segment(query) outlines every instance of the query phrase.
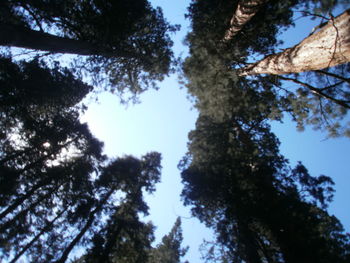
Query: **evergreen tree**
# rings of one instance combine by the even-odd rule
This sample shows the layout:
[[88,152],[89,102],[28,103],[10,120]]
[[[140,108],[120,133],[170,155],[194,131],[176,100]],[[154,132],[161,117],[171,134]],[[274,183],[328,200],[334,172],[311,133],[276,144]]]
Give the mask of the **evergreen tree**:
[[[350,62],[350,45],[349,34],[350,28],[349,24],[350,18],[350,9],[344,12],[336,18],[332,17],[326,25],[324,25],[316,32],[310,35],[301,42],[295,46],[287,49],[279,53],[270,55],[255,63],[248,65],[243,68],[239,69],[238,74],[242,76],[258,74],[270,74],[279,75],[304,72],[305,71],[319,70]],[[322,89],[318,92],[321,96]],[[350,108],[350,106],[345,104],[345,107]]]
[[[127,262],[138,262],[149,249],[153,238],[153,227],[141,222],[138,217],[139,213],[147,214],[148,208],[142,197],[144,192],[153,192],[160,175],[160,153],[150,153],[139,159],[129,156],[108,161],[102,153],[102,143],[92,136],[86,124],[79,123],[80,108],[78,104],[92,88],[76,79],[69,70],[58,67],[48,68],[45,63],[37,61],[14,63],[10,59],[2,57],[0,61],[0,80],[1,84],[0,97],[1,130],[0,145],[0,249],[1,259],[7,262],[18,262],[22,257],[31,262],[66,262],[74,249],[79,248],[88,249],[93,248],[98,234],[102,234],[105,244],[98,259],[101,263],[111,261],[111,254],[115,252]],[[128,247],[135,247],[134,252],[126,253]]]
[[189,155],[181,163],[183,180],[185,187],[182,194],[186,205],[192,205],[192,213],[209,227],[213,228],[217,234],[217,244],[223,246],[223,258],[229,262],[347,262],[349,258],[349,238],[345,233],[340,223],[335,217],[328,214],[325,209],[332,196],[332,180],[325,176],[313,177],[309,175],[305,167],[300,164],[294,169],[290,169],[286,160],[278,152],[278,141],[270,131],[265,121],[250,123],[239,120],[218,123],[207,117],[201,116],[197,122],[196,129],[190,133]]
[[[96,140],[91,134],[86,125],[79,122],[79,109],[76,105],[92,88],[81,81],[75,80],[71,72],[57,67],[50,69],[38,61],[14,63],[9,59],[2,57],[0,61],[1,86],[0,107],[1,120],[0,125],[1,134],[0,145],[0,165],[1,199],[0,226],[1,252],[5,257],[10,255],[11,250],[21,254],[29,249],[28,244],[45,236],[47,232],[55,222],[59,222],[64,214],[72,204],[71,199],[86,198],[87,193],[91,192],[91,183],[88,174],[92,172],[98,162],[103,162],[105,158],[102,154],[102,143]],[[26,244],[29,239],[33,240]]]
[[[152,240],[152,228],[139,221],[137,213],[143,213],[147,214],[148,208],[142,199],[143,191],[153,192],[155,183],[159,181],[160,171],[160,154],[156,153],[149,153],[140,160],[133,157],[120,158],[112,162],[107,166],[103,168],[100,175],[95,182],[96,191],[100,196],[99,200],[90,208],[85,216],[77,217],[76,214],[72,214],[77,227],[81,226],[77,234],[74,236],[65,244],[61,254],[55,262],[66,262],[70,253],[79,244],[83,243],[88,244],[92,242],[91,248],[88,247],[90,252],[83,258],[84,262],[115,262],[115,258],[119,258],[123,262],[141,262],[143,259],[142,251],[148,249],[149,244]],[[117,192],[126,194],[125,196],[118,200]],[[100,218],[108,218],[105,220],[97,220],[97,215]]]
[[[293,92],[283,93],[282,78],[262,75],[246,78],[239,75],[239,70],[251,56],[264,56],[275,53],[279,43],[277,33],[293,25],[292,18],[294,10],[318,7],[311,1],[269,1],[253,10],[250,17],[238,25],[234,36],[228,39],[222,39],[232,25],[232,1],[221,1],[193,1],[190,6],[188,16],[191,20],[192,30],[187,37],[187,42],[190,48],[190,56],[183,62],[183,71],[187,80],[186,85],[200,113],[195,130],[189,133],[190,144],[188,154],[180,164],[183,181],[185,185],[182,195],[186,205],[192,206],[192,213],[209,227],[215,230],[217,237],[214,247],[209,247],[209,252],[205,259],[227,262],[346,262],[349,258],[349,237],[345,234],[339,221],[327,213],[326,207],[332,196],[332,180],[327,176],[312,177],[301,164],[294,169],[290,168],[287,161],[278,151],[279,142],[271,131],[267,121],[271,119],[281,120],[284,112],[291,113],[300,126],[308,122],[321,126],[324,112],[317,111],[319,95],[314,96],[304,91],[314,85],[309,81],[310,87],[304,87],[298,92],[306,94],[299,99]],[[336,74],[342,69],[338,68],[315,73],[319,86],[326,74],[338,77],[322,89],[329,105],[326,114],[331,114],[333,119],[342,119],[345,113],[344,106],[336,102],[346,99],[346,93],[337,93],[334,89],[346,91],[346,75]],[[236,1],[235,6],[244,1]]]
[[187,253],[188,247],[183,248],[181,247],[183,239],[182,235],[181,222],[180,216],[178,217],[174,225],[169,234],[164,236],[161,243],[157,245],[157,247],[151,250],[151,254],[149,262],[152,263],[181,263],[180,259]]
[[146,0],[122,1],[59,1],[55,0],[45,1],[20,1],[7,0],[1,2],[0,7],[1,18],[0,23],[1,40],[0,45],[26,48],[53,53],[61,53],[76,54],[87,58],[80,57],[79,67],[93,74],[97,80],[104,76],[108,78],[110,89],[123,93],[128,88],[134,95],[153,85],[155,80],[161,80],[169,71],[173,54],[171,50],[172,42],[168,34],[177,30],[176,26],[169,25],[164,18],[160,8],[154,9]]
[[[233,104],[228,102],[241,94],[240,88],[246,85],[254,89],[258,96],[266,96],[269,111],[268,118],[275,120],[281,120],[284,114],[289,114],[297,123],[297,127],[301,130],[307,125],[311,125],[317,129],[326,129],[330,136],[346,136],[350,135],[348,125],[343,121],[348,111],[349,105],[349,94],[348,90],[349,82],[349,68],[348,64],[291,76],[284,76],[260,75],[245,77],[239,76],[241,68],[248,64],[246,60],[259,56],[266,56],[277,53],[277,49],[280,42],[277,37],[278,33],[293,25],[292,17],[294,10],[303,14],[310,14],[310,10],[320,7],[328,10],[332,7],[331,3],[319,5],[317,1],[288,1],[281,2],[269,1],[263,5],[259,9],[229,41],[223,41],[223,37],[230,26],[230,21],[232,17],[232,1],[223,1],[195,1],[190,6],[188,16],[192,23],[192,30],[187,37],[187,43],[190,48],[190,56],[183,62],[183,71],[187,80],[186,86],[193,97],[196,107],[202,111],[216,113],[219,118],[232,112]],[[234,103],[246,104],[245,99],[243,96],[241,102]],[[262,103],[261,108],[266,107]]]

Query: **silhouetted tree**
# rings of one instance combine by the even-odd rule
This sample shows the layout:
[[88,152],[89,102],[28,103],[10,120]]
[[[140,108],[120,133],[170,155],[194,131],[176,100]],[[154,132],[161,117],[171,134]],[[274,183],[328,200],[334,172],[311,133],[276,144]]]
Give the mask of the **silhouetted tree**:
[[160,8],[153,8],[147,0],[121,1],[59,1],[55,0],[45,1],[13,1],[7,0],[1,2],[0,7],[1,18],[0,23],[0,30],[1,34],[0,45],[18,47],[54,53],[76,54],[87,58],[80,57],[79,66],[75,65],[75,69],[80,68],[93,74],[95,80],[108,77],[109,82],[108,89],[115,90],[122,93],[128,89],[134,95],[153,85],[155,80],[160,80],[169,72],[173,55],[171,50],[172,42],[168,34],[177,30],[177,26],[171,26],[164,19]]
[[156,248],[152,249],[150,254],[151,254],[149,262],[152,263],[180,263],[182,258],[186,253],[189,247],[182,248],[183,235],[182,235],[181,220],[179,216],[169,234],[163,237],[161,243],[156,246]]
[[[101,193],[101,197],[94,208],[89,212],[87,217],[79,218],[83,222],[82,227],[76,236],[68,243],[59,258],[56,262],[65,262],[69,254],[78,243],[83,239],[84,235],[89,237],[88,232],[92,233],[91,237],[92,245],[88,250],[87,254],[78,260],[85,262],[141,262],[147,260],[147,252],[153,239],[153,227],[149,224],[145,224],[138,220],[138,213],[148,214],[148,208],[144,201],[142,196],[144,191],[151,193],[155,190],[154,184],[159,181],[160,171],[160,154],[156,153],[149,153],[140,160],[132,157],[127,157],[114,161],[103,169],[101,174],[95,183]],[[102,222],[99,220],[99,230],[95,229],[95,223],[97,215],[108,218]],[[118,196],[112,197],[119,192],[126,194],[118,202]]]
[[[153,192],[160,175],[160,153],[150,153],[139,159],[129,156],[108,161],[102,153],[102,143],[92,136],[86,124],[80,123],[79,116],[81,109],[80,102],[92,88],[76,79],[68,69],[61,68],[57,65],[53,68],[48,68],[44,62],[37,61],[14,63],[8,58],[0,57],[0,113],[2,117],[0,123],[0,186],[0,247],[1,259],[16,262],[23,257],[32,262],[66,262],[74,248],[89,249],[97,233],[103,234],[106,241],[100,256],[100,262],[108,262],[113,251],[124,251],[127,246],[134,246],[138,248],[134,253],[125,253],[126,261],[143,257],[142,251],[148,251],[153,237],[153,228],[141,222],[138,217],[139,212],[147,214],[148,207],[143,200],[143,192]],[[146,234],[141,236],[141,229]]]
[[349,239],[338,220],[326,212],[325,207],[332,197],[332,180],[327,176],[314,177],[310,176],[305,167],[300,164],[294,169],[290,169],[286,160],[278,152],[278,140],[270,131],[266,121],[256,122],[245,121],[239,118],[222,122],[215,122],[210,117],[200,116],[197,122],[196,129],[190,133],[189,152],[181,164],[183,181],[185,185],[182,195],[186,205],[192,206],[192,213],[209,227],[213,228],[217,234],[217,244],[223,246],[224,258],[230,262],[347,262],[349,258]]

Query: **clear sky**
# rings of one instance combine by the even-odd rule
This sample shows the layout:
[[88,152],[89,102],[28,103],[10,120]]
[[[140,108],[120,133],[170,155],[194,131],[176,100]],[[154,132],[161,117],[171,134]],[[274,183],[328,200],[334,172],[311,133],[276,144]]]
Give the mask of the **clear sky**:
[[[186,151],[187,135],[194,126],[197,114],[186,97],[186,91],[179,88],[176,76],[171,76],[161,83],[159,91],[150,90],[145,92],[141,97],[141,103],[136,105],[122,106],[116,96],[106,93],[100,95],[98,103],[91,103],[82,121],[88,122],[93,133],[101,140],[105,142],[105,153],[112,157],[131,154],[139,157],[150,151],[157,151],[162,153],[162,182],[158,184],[156,193],[146,199],[150,207],[150,215],[146,220],[152,220],[157,227],[156,234],[158,243],[161,237],[169,232],[178,215],[182,217],[184,240],[184,245],[189,245],[190,249],[186,257],[191,263],[201,262],[198,248],[204,238],[211,240],[211,232],[199,223],[197,219],[190,217],[189,209],[182,206],[180,195],[182,189],[180,173],[176,166]],[[296,131],[295,125],[286,119],[283,124],[273,123],[273,129],[281,141],[281,152],[294,164],[299,160],[303,162],[312,175],[324,174],[332,177],[336,184],[337,190],[334,201],[330,208],[330,213],[334,213],[342,222],[348,231],[350,229],[349,210],[347,202],[350,201],[349,180],[349,172],[350,156],[348,152],[350,148],[350,140],[345,138],[324,140],[327,134],[308,129],[302,133]],[[152,0],[152,5],[162,7],[167,20],[173,24],[182,24],[182,30],[174,36],[174,49],[176,56],[182,53],[185,57],[187,48],[181,44],[188,29],[190,23],[184,19],[189,0]],[[310,33],[314,22],[303,19],[298,21],[297,27],[281,36],[286,42],[286,47],[297,43]]]

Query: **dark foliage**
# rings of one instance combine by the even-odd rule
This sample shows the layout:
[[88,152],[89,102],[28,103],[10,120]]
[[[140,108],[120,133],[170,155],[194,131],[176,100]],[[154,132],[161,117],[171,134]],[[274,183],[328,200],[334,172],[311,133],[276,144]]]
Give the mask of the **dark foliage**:
[[[284,93],[285,87],[279,78],[270,76],[238,77],[235,70],[257,56],[264,56],[275,52],[279,44],[278,33],[293,25],[294,10],[306,10],[310,12],[319,7],[326,9],[332,6],[313,1],[268,1],[244,27],[240,32],[229,41],[222,41],[233,11],[239,1],[192,1],[188,15],[192,24],[192,30],[186,38],[191,52],[183,64],[183,72],[186,79],[186,86],[200,114],[195,129],[189,135],[188,153],[180,163],[184,187],[182,194],[185,205],[191,206],[193,215],[215,230],[217,238],[213,243],[207,242],[207,253],[203,258],[208,262],[306,262],[347,262],[349,258],[349,236],[345,234],[341,224],[335,217],[328,214],[326,208],[333,195],[332,180],[326,176],[312,177],[301,163],[292,169],[285,158],[279,153],[279,141],[271,131],[268,123],[269,119],[282,120],[284,112],[290,113],[300,126],[310,124],[324,128],[321,118],[332,115],[332,120],[341,120],[347,111],[342,108],[339,113],[339,105],[314,94],[303,85],[298,94],[305,93],[303,97],[289,90]],[[323,75],[320,79],[340,77],[324,84],[324,91],[335,97],[343,100],[347,99],[347,72],[344,67],[311,74]],[[319,112],[319,100],[329,105],[326,112]],[[331,126],[340,133],[338,127]],[[339,70],[345,70],[340,73],[335,73]],[[318,80],[318,86],[323,82]]]
[[[186,205],[191,205],[193,214],[208,226],[213,228],[217,234],[217,245],[223,245],[227,262],[346,262],[349,258],[349,238],[343,231],[341,224],[335,217],[328,214],[325,209],[333,194],[332,181],[328,176],[313,177],[309,175],[305,167],[301,163],[294,169],[290,169],[288,163],[278,152],[278,142],[274,135],[269,131],[269,127],[263,122],[249,126],[238,121],[229,121],[222,123],[213,122],[210,118],[201,116],[197,122],[196,129],[190,133],[189,153],[181,164],[183,181],[185,185],[182,195]],[[208,254],[207,259],[213,258],[213,254]],[[213,253],[214,249],[208,249]]]
[[[182,235],[181,220],[179,216],[169,234],[164,236],[161,243],[157,245],[157,247],[151,250],[149,263],[180,263],[183,256],[187,253],[188,247],[182,248],[183,235]],[[187,261],[184,263],[188,263]]]
[[165,20],[160,8],[155,9],[145,0],[127,1],[123,0],[115,1],[62,1],[58,0],[40,1],[5,0],[0,3],[0,31],[4,32],[0,45],[15,46],[47,51],[51,53],[66,53],[87,56],[86,60],[81,57],[74,69],[80,68],[92,74],[96,84],[107,78],[109,90],[117,91],[121,94],[127,91],[134,95],[155,84],[154,81],[161,80],[170,71],[173,55],[171,50],[172,42],[168,33],[176,31],[178,27],[169,25]]
[[[297,123],[298,129],[303,130],[306,125],[310,125],[317,129],[327,130],[330,136],[349,136],[349,129],[345,119],[349,105],[349,66],[345,65],[327,69],[322,71],[299,74],[292,76],[276,76],[262,75],[246,77],[237,77],[236,69],[243,67],[246,63],[274,53],[278,50],[280,42],[278,37],[279,33],[294,25],[293,20],[296,16],[311,15],[314,8],[328,9],[334,5],[312,1],[268,1],[244,27],[238,34],[229,41],[223,41],[223,37],[229,25],[236,2],[221,0],[223,1],[194,1],[190,6],[188,16],[191,20],[192,30],[187,37],[187,43],[190,49],[190,56],[183,62],[183,72],[187,81],[186,85],[196,104],[203,114],[213,113],[220,119],[225,115],[230,115],[233,107],[250,107],[240,89],[247,86],[262,99],[260,104],[261,110],[266,112],[268,118],[275,120],[281,120],[286,113]],[[231,81],[237,82],[232,86]]]
[[[139,213],[147,214],[148,208],[143,199],[143,192],[153,192],[160,175],[160,153],[150,153],[139,159],[129,156],[108,161],[102,153],[103,144],[93,137],[86,124],[80,123],[79,118],[80,109],[77,105],[92,88],[74,77],[69,70],[57,67],[50,69],[42,62],[37,61],[16,63],[7,58],[0,58],[0,111],[1,117],[0,128],[1,132],[0,157],[0,258],[9,262],[15,262],[23,256],[31,262],[66,262],[73,250],[80,246],[89,250],[99,262],[114,262],[111,255],[129,259],[125,262],[139,262],[149,249],[153,236],[153,227],[141,222],[138,217]],[[97,243],[101,248],[100,252],[95,246],[100,234],[105,243]],[[135,249],[132,253],[126,252],[128,247]]]

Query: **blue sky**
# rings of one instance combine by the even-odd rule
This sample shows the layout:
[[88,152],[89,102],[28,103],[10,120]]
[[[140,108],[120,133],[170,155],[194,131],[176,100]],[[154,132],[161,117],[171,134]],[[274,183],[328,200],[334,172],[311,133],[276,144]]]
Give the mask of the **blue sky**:
[[[187,134],[194,126],[197,114],[186,97],[186,91],[179,88],[176,76],[171,76],[160,84],[160,91],[150,90],[141,95],[141,104],[121,106],[117,97],[108,93],[104,93],[99,96],[99,103],[91,103],[82,121],[88,122],[93,133],[101,140],[105,142],[105,153],[112,157],[130,154],[140,156],[150,151],[157,151],[162,153],[162,182],[158,184],[156,193],[146,199],[150,207],[150,215],[146,220],[152,220],[157,227],[156,234],[158,243],[161,237],[169,232],[178,215],[182,217],[184,240],[184,245],[189,245],[190,249],[186,257],[191,263],[200,262],[200,255],[198,248],[204,238],[212,239],[211,231],[207,229],[194,218],[190,217],[189,208],[184,208],[180,199],[180,195],[182,188],[180,174],[177,168],[178,162],[186,152]],[[303,132],[297,132],[294,124],[286,118],[283,124],[273,123],[273,129],[281,141],[281,151],[294,165],[299,160],[303,162],[312,175],[324,174],[332,177],[336,184],[336,191],[335,199],[329,210],[337,216],[348,230],[350,229],[349,210],[347,203],[350,199],[349,182],[349,172],[350,156],[347,151],[350,147],[350,140],[346,138],[336,139],[326,139],[326,133],[316,132],[308,128]],[[182,24],[182,30],[174,36],[174,51],[176,55],[185,54],[187,49],[182,43],[189,26],[189,21],[185,21],[184,17],[189,1],[185,0],[152,0],[152,5],[162,7],[166,18],[173,24]],[[285,41],[285,47],[294,45],[308,35],[316,22],[303,19],[298,21],[297,27],[281,36]]]

